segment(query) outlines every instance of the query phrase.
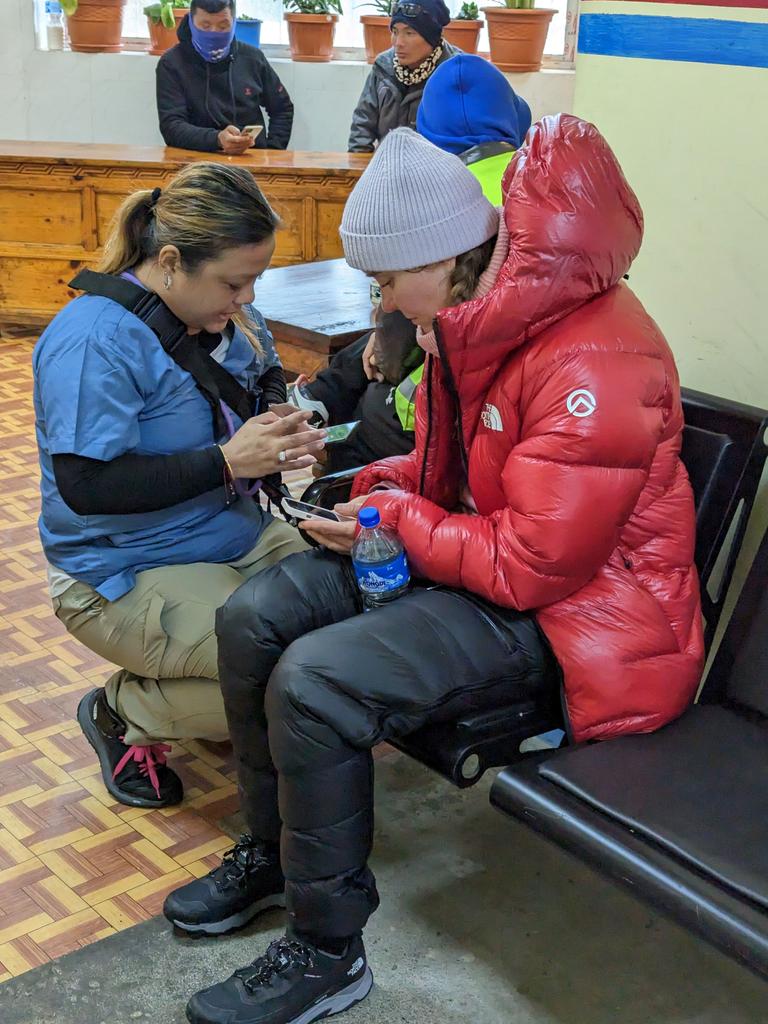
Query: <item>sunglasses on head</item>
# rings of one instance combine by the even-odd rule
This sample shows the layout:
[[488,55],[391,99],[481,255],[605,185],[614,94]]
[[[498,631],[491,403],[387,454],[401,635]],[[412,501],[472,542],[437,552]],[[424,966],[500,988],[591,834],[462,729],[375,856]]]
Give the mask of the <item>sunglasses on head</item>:
[[398,3],[393,10],[393,16],[400,13],[406,17],[416,17],[420,14],[425,13],[425,9],[420,4],[408,2],[403,3]]

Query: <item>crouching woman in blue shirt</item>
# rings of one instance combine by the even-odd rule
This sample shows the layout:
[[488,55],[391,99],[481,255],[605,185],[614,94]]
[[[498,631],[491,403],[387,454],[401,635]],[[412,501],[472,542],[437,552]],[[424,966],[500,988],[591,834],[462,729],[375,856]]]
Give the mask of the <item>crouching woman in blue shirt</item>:
[[92,650],[121,667],[104,686],[84,696],[77,713],[80,725],[99,757],[106,786],[115,799],[133,806],[158,807],[182,800],[181,780],[165,763],[166,740],[194,738],[225,739],[227,729],[218,682],[214,613],[247,577],[305,546],[294,529],[269,515],[248,495],[249,481],[313,463],[324,433],[307,428],[308,413],[285,414],[285,380],[271,337],[261,316],[251,306],[254,281],[271,263],[278,220],[247,170],[224,165],[200,163],[185,168],[164,190],[140,191],[127,199],[117,217],[99,269],[157,294],[200,346],[245,388],[262,393],[261,408],[278,407],[242,421],[229,407],[214,408],[191,375],[167,355],[154,331],[115,300],[94,294],[79,296],[57,315],[41,337],[34,352],[36,430],[42,477],[41,541],[49,564],[53,609],[68,631]]

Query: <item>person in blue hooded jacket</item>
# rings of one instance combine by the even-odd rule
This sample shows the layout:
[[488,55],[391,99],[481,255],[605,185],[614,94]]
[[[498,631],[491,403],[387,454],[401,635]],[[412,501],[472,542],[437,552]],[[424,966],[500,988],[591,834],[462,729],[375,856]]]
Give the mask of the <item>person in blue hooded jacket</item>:
[[436,146],[457,155],[479,181],[485,195],[494,206],[502,204],[501,179],[514,153],[521,144],[531,124],[531,111],[526,101],[515,93],[505,76],[492,64],[480,57],[467,54],[458,54],[451,60],[438,67],[426,84],[417,116],[417,131]]

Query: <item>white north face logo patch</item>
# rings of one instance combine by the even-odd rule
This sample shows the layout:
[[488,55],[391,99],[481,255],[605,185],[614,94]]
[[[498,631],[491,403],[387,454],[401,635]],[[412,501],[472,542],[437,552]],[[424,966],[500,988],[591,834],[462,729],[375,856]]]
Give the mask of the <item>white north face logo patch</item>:
[[483,424],[487,429],[499,432],[503,430],[503,425],[500,413],[497,407],[487,402],[482,409],[481,417]]
[[578,389],[573,391],[567,396],[566,403],[567,411],[572,415],[579,418],[587,417],[591,415],[596,411],[597,403],[593,393],[586,389]]
[[362,957],[358,957],[352,965],[347,972],[348,976],[352,976],[358,973],[362,969],[364,965],[364,961]]

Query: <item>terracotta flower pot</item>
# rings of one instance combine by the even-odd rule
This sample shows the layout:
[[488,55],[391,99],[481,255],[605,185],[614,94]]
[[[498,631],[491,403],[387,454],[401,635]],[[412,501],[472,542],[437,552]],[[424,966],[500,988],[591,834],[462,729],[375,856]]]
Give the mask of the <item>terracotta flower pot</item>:
[[391,47],[392,41],[390,26],[391,19],[386,16],[363,15],[359,18],[363,28],[367,63],[372,64],[378,55]]
[[152,55],[161,55],[178,43],[177,30],[181,21],[189,13],[188,9],[179,8],[173,10],[175,21],[175,27],[171,29],[167,28],[160,22],[154,23],[151,18],[147,18],[150,34],[150,48],[148,52]]
[[550,22],[556,11],[552,9],[539,8],[525,9],[514,9],[498,6],[482,8],[488,24],[491,62],[501,70],[519,72],[540,70],[544,47]]
[[67,27],[70,47],[73,51],[84,52],[119,52],[122,48],[122,24],[123,12],[126,0],[79,0],[76,12],[67,18]]
[[443,39],[456,46],[466,53],[471,54],[477,54],[480,34],[482,27],[482,20],[474,20],[452,19],[443,30]]
[[338,16],[330,14],[318,14],[284,13],[284,20],[288,23],[289,41],[292,60],[299,62],[330,62],[333,57],[333,40]]

